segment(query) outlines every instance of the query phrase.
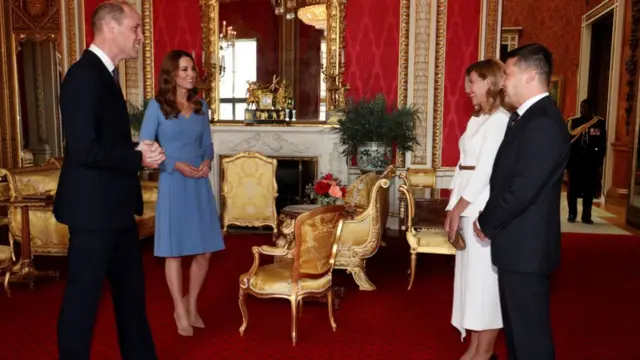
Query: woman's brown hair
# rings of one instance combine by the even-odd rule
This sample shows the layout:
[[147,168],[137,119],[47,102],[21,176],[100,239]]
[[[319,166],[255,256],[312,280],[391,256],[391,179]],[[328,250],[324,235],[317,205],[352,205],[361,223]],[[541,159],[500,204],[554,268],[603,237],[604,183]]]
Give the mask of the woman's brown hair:
[[[177,92],[177,88],[175,78],[179,70],[179,60],[185,57],[190,59],[195,64],[193,57],[185,51],[181,50],[172,50],[163,59],[158,79],[159,87],[155,97],[156,101],[160,104],[160,108],[166,119],[177,119],[182,110],[178,107],[176,98]],[[187,91],[187,101],[193,105],[193,112],[197,114],[202,114],[202,103],[198,96],[198,89],[194,88]]]
[[495,59],[487,59],[474,63],[468,67],[465,72],[465,75],[468,79],[473,72],[482,80],[488,80],[489,85],[486,94],[487,108],[476,109],[477,113],[481,113],[490,114],[496,111],[500,106],[504,106],[504,95],[503,80],[505,75],[505,71],[503,63]]

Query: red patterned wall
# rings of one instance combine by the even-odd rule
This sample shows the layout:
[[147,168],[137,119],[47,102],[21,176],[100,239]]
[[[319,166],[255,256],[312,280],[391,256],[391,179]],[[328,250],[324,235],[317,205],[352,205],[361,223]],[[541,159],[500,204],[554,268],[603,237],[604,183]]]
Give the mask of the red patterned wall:
[[85,33],[86,47],[89,47],[92,41],[93,37],[93,32],[91,26],[91,20],[92,14],[95,9],[100,3],[105,0],[83,0],[84,4],[85,29]]
[[181,49],[190,53],[195,52],[195,57],[198,67],[201,68],[202,50],[202,41],[201,14],[199,2],[194,0],[153,0],[153,33],[154,65],[154,72],[156,79],[160,68],[163,58],[170,50]]
[[547,46],[554,55],[554,74],[564,78],[563,114],[566,118],[575,115],[577,90],[577,80],[579,63],[582,16],[602,2],[601,0],[565,0],[561,1],[547,0],[503,0],[503,27],[523,27],[520,38],[520,45],[537,42]]
[[446,38],[444,96],[441,163],[442,167],[451,167],[456,165],[459,157],[458,140],[466,128],[467,123],[473,110],[471,103],[464,91],[464,70],[472,63],[478,61],[479,52],[480,4],[479,0],[449,0],[447,6],[447,19]]
[[390,104],[394,104],[397,100],[398,84],[399,19],[400,0],[348,0],[347,5],[345,44],[345,82],[352,87],[347,96],[357,99],[364,97],[372,97],[381,92]]

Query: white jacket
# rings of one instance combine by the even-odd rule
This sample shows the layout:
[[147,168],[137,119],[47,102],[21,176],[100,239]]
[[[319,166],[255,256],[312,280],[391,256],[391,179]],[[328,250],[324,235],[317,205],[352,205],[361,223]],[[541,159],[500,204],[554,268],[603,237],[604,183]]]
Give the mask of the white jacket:
[[[460,160],[457,164],[451,186],[451,194],[447,210],[452,210],[461,196],[471,203],[462,214],[462,216],[477,217],[488,201],[490,192],[489,183],[495,158],[504,137],[510,115],[504,108],[500,108],[490,115],[484,115],[477,117],[473,117],[468,121],[466,130],[459,140]],[[475,166],[475,170],[460,170],[459,165],[468,166]]]

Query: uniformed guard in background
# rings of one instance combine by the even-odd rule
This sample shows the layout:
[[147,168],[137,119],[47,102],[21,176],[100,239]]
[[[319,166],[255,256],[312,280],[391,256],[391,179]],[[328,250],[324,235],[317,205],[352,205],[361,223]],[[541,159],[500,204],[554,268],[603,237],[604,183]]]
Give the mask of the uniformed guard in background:
[[607,143],[606,128],[606,123],[604,119],[594,115],[594,102],[590,99],[584,99],[580,105],[580,115],[568,120],[567,126],[571,136],[571,147],[570,158],[567,166],[568,174],[568,189],[567,196],[569,212],[568,221],[575,222],[577,215],[577,197],[583,197],[581,219],[583,223],[592,224],[592,207],[593,199],[599,177],[598,175],[602,167],[605,156]]

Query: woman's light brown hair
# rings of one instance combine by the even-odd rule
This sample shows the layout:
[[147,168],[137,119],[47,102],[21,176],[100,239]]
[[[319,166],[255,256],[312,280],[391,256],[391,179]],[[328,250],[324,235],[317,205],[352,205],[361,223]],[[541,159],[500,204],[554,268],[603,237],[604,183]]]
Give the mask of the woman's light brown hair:
[[[188,53],[182,50],[171,50],[164,58],[162,62],[158,80],[159,87],[155,97],[156,101],[160,104],[160,108],[166,119],[177,119],[182,110],[178,107],[176,98],[177,94],[177,88],[175,78],[179,70],[179,60],[185,57],[190,59],[195,64],[193,57]],[[202,103],[198,96],[198,88],[193,88],[188,91],[187,96],[187,101],[193,105],[193,112],[196,114],[202,114]]]
[[475,111],[479,113],[490,114],[496,111],[499,107],[504,106],[504,94],[503,81],[505,74],[505,69],[503,63],[495,59],[487,59],[475,63],[469,66],[466,70],[465,75],[468,78],[473,72],[482,80],[488,80],[489,84],[486,95],[486,104],[481,108]]

